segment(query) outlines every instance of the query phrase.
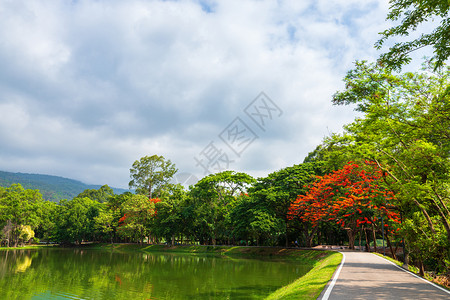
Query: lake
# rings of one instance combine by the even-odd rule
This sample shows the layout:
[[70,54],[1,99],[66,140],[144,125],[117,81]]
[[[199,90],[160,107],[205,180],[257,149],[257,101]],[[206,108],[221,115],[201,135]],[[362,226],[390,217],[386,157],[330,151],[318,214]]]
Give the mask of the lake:
[[283,286],[306,274],[310,267],[291,261],[277,261],[266,259],[240,259],[223,256],[185,254],[131,252],[121,253],[102,250],[78,249],[38,249],[34,250],[20,250],[0,251],[0,299],[36,300],[49,299],[125,299],[129,300],[140,299],[261,299]]

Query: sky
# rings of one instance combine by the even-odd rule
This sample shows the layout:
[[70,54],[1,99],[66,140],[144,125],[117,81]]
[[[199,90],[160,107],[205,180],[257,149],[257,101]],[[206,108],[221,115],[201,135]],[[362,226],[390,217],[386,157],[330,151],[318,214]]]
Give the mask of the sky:
[[381,53],[372,47],[379,37],[378,33],[391,26],[385,20],[389,7],[388,1],[354,0],[222,0],[139,1],[91,0],[70,1],[18,0],[0,0],[0,171],[48,174],[76,179],[89,184],[107,184],[114,187],[128,188],[132,163],[144,156],[161,155],[175,163],[179,171],[177,180],[181,182],[227,169],[246,173],[258,177],[301,162],[327,136],[334,132],[341,132],[343,125],[351,122],[357,116],[352,107],[332,106],[331,101],[333,93],[344,88],[342,79],[356,60],[374,61]]

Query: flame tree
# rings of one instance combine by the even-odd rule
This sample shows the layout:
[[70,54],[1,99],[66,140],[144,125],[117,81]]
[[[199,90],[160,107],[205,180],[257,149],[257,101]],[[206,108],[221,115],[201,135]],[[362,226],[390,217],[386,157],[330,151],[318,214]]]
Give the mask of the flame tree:
[[376,228],[380,228],[379,224],[381,216],[386,220],[387,230],[393,233],[393,229],[396,229],[396,224],[400,223],[399,214],[395,211],[395,207],[389,203],[394,199],[393,193],[387,190],[380,185],[381,177],[383,176],[382,171],[371,162],[366,162],[360,165],[353,162],[349,162],[343,168],[323,176],[317,176],[316,181],[309,185],[306,195],[299,195],[295,202],[293,202],[289,209],[288,216],[290,219],[299,218],[304,221],[309,221],[315,229],[320,222],[335,222],[345,229],[348,235],[350,248],[354,250],[354,245],[357,229],[371,227],[374,239],[375,237]]

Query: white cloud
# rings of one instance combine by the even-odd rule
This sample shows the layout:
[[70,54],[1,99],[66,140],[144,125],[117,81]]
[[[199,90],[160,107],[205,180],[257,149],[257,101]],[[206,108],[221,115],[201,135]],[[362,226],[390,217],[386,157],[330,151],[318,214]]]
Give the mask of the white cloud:
[[133,161],[145,155],[159,154],[174,161],[181,171],[202,174],[193,157],[199,154],[210,141],[219,141],[218,135],[237,115],[245,119],[244,108],[263,90],[284,110],[282,117],[272,122],[267,132],[257,131],[259,139],[229,167],[237,170],[262,175],[301,161],[329,132],[339,130],[343,124],[352,120],[355,114],[348,109],[331,106],[331,95],[342,87],[341,79],[357,58],[373,59],[378,55],[372,46],[378,38],[377,33],[387,27],[384,20],[387,12],[387,1],[201,1],[81,1],[63,2],[2,0],[0,4],[0,81],[0,167],[5,170],[54,174],[79,179],[86,182],[125,187],[128,183],[129,169]]

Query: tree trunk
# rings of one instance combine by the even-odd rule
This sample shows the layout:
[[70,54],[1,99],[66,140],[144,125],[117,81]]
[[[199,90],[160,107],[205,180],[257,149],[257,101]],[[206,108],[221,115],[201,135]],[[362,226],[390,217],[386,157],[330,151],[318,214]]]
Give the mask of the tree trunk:
[[314,236],[318,229],[318,226],[314,226],[311,233],[308,237],[307,242],[307,247],[312,248],[313,240]]
[[386,238],[386,239],[388,246],[390,249],[392,256],[393,259],[397,260],[396,253],[392,247],[391,242],[390,244],[390,240],[387,233]]
[[354,231],[350,228],[345,228],[345,229],[347,232],[348,237],[349,241],[349,249],[355,250],[354,249],[354,244],[356,236],[355,237]]
[[408,269],[409,259],[409,254],[406,246],[406,242],[404,239],[403,245],[404,261],[403,267],[406,269]]
[[171,242],[173,248],[175,245],[175,236],[173,233],[172,237],[172,241]]
[[427,212],[419,202],[414,198],[413,199],[414,203],[417,205],[422,212],[426,219],[428,223],[428,224],[433,236],[436,235],[436,232],[434,228],[433,224],[429,215]]
[[377,246],[376,233],[375,228],[373,222],[372,225],[372,230],[374,245],[374,252],[377,253]]
[[361,247],[362,233],[363,229],[362,231],[362,226],[359,233],[359,250],[361,251],[362,248]]
[[366,252],[370,252],[370,247],[369,240],[367,234],[367,229],[368,228],[364,227],[364,231],[366,243],[365,248],[366,248]]
[[288,236],[288,232],[287,217],[285,220],[285,235],[286,233],[285,240],[285,247],[288,247],[289,245]]
[[419,275],[422,277],[424,277],[424,266],[422,260],[420,260],[418,261]]
[[442,223],[446,231],[447,235],[447,239],[450,244],[450,225],[444,212],[441,208],[435,201],[436,200],[432,199],[431,198],[433,206],[437,209],[439,215],[440,215]]

